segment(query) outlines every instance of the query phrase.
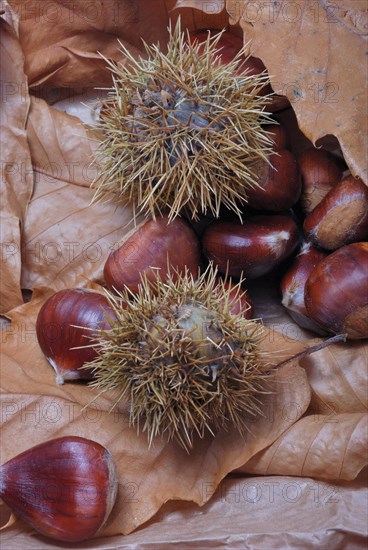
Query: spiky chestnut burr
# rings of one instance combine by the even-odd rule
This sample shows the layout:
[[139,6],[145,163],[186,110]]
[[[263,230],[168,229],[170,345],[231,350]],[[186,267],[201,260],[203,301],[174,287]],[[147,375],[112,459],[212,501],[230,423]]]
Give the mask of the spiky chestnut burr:
[[[127,290],[123,295],[127,307],[123,310],[116,307],[115,312],[117,320],[109,333],[100,334],[100,356],[85,366],[94,370],[94,380],[90,385],[102,393],[111,390],[116,390],[116,404],[121,400],[130,401],[130,420],[133,425],[147,433],[149,442],[162,433],[168,440],[175,439],[185,448],[190,449],[196,432],[202,438],[207,431],[213,432],[233,424],[240,430],[246,429],[247,417],[261,414],[261,394],[265,392],[265,382],[270,376],[270,368],[259,346],[260,341],[264,336],[264,328],[260,323],[246,319],[242,313],[232,313],[234,285],[229,286],[217,278],[217,272],[210,266],[196,281],[188,271],[175,279],[171,276],[165,284],[158,278],[155,290],[147,278],[143,278],[138,292],[135,296]],[[115,298],[110,294],[110,301],[113,306]]]
[[272,144],[263,125],[271,121],[264,110],[270,98],[257,95],[268,80],[265,74],[238,73],[242,62],[242,52],[227,64],[215,63],[221,52],[217,46],[222,33],[213,38],[209,34],[205,44],[192,43],[181,29],[179,22],[173,31],[171,27],[166,54],[157,46],[145,45],[147,59],[134,59],[122,44],[122,49],[129,65],[115,65],[107,60],[113,74],[113,87],[101,110],[99,126],[102,137],[97,154],[97,160],[101,167],[99,174],[93,184],[95,201],[113,198],[124,203],[131,203],[135,211],[139,209],[154,218],[169,208],[169,218],[173,219],[184,209],[191,218],[198,219],[199,215],[208,211],[218,217],[221,204],[233,210],[241,217],[241,206],[246,203],[248,189],[258,185],[260,162],[267,163]]

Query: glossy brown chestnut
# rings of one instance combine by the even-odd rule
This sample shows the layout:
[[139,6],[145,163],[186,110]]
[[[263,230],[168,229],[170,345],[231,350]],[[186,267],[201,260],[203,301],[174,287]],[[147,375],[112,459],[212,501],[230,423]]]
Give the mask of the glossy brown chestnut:
[[232,282],[228,281],[224,281],[224,286],[226,290],[230,288],[229,301],[230,309],[231,313],[237,315],[241,313],[244,318],[249,319],[254,319],[254,310],[253,305],[249,296],[249,291],[242,286],[244,285],[239,286]]
[[361,179],[348,176],[334,186],[322,200],[305,219],[304,224],[304,230],[309,239],[315,244],[327,250],[335,250],[343,245],[368,239],[368,187],[363,183]]
[[339,165],[338,160],[329,152],[322,149],[311,148],[302,152],[298,158],[299,167],[301,174],[303,187],[301,201],[302,209],[307,213],[311,212],[330,190],[336,184],[342,179],[342,170]]
[[88,347],[81,349],[72,349],[84,346],[89,346],[95,342],[96,329],[108,330],[111,326],[110,321],[116,318],[107,300],[102,294],[84,289],[66,289],[56,293],[46,301],[40,310],[37,318],[36,327],[37,338],[42,351],[55,371],[57,383],[62,384],[65,380],[92,379],[92,372],[81,368],[84,363],[91,361],[97,356],[98,352],[96,348]]
[[304,294],[306,281],[313,270],[319,262],[327,256],[327,253],[316,248],[310,243],[304,243],[301,250],[288,270],[283,277],[280,284],[282,295],[282,304],[287,309],[289,314],[296,323],[303,328],[314,331],[319,334],[326,334],[309,316],[305,304]]
[[203,247],[206,255],[218,268],[221,273],[226,273],[230,276],[235,277],[257,278],[270,272],[284,260],[294,252],[299,242],[299,234],[297,226],[291,217],[287,215],[261,215],[249,217],[243,224],[237,222],[215,222],[207,228],[203,236]]
[[[236,55],[240,52],[244,44],[242,36],[238,36],[231,32],[224,31],[216,47],[221,50],[219,54],[219,63],[227,64],[234,59]],[[247,57],[243,56],[243,59],[240,61],[238,73],[242,73],[246,71],[248,75],[258,75],[266,71],[266,67],[260,58],[252,56]],[[288,99],[284,96],[278,95],[274,95],[270,103],[267,104],[267,111],[274,112],[287,108],[290,104]],[[197,30],[189,32],[190,41],[200,43],[206,41],[208,36],[209,31],[211,36],[218,35],[219,30]],[[266,84],[259,93],[259,95],[267,95],[273,92],[270,84]]]
[[176,218],[169,223],[168,217],[164,216],[155,220],[144,221],[127,235],[117,249],[110,254],[105,264],[104,271],[105,281],[111,289],[121,291],[127,288],[136,294],[141,278],[141,274],[145,273],[148,279],[154,281],[158,269],[162,281],[166,280],[168,271],[183,273],[186,268],[196,277],[200,261],[200,244],[195,232],[191,226],[182,218]]
[[291,208],[299,199],[301,191],[301,183],[297,163],[291,152],[283,148],[276,153],[270,155],[269,159],[271,166],[264,162],[259,162],[258,167],[259,187],[250,188],[247,192],[247,205],[256,209],[277,212]]
[[280,123],[268,125],[266,129],[269,134],[269,137],[273,143],[273,148],[275,151],[279,151],[283,149],[289,149],[289,141],[287,133],[284,125]]
[[88,539],[97,533],[104,525],[113,507],[117,491],[117,479],[114,464],[110,453],[101,445],[93,441],[79,437],[67,436],[45,442],[26,451],[5,463],[0,469],[0,496],[16,515],[30,525],[41,534],[56,540],[73,543]]
[[311,318],[323,328],[333,333],[346,333],[349,339],[362,339],[368,337],[368,242],[354,243],[343,247],[332,253],[319,263],[308,278],[305,288],[305,302],[307,311]]

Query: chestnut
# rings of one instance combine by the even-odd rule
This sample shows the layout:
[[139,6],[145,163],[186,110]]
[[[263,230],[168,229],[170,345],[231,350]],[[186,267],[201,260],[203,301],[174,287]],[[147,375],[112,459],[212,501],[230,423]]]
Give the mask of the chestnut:
[[348,244],[334,252],[318,263],[306,282],[305,291],[305,302],[308,314],[315,322],[328,331],[334,333],[346,333],[349,339],[362,339],[368,337],[368,242]]
[[39,344],[43,352],[56,373],[56,380],[58,384],[63,384],[65,380],[92,379],[92,372],[81,368],[85,363],[91,361],[98,355],[97,348],[91,347],[95,342],[96,330],[108,330],[111,326],[111,322],[115,319],[115,315],[106,297],[99,293],[83,289],[66,289],[57,292],[44,303],[39,312],[36,323],[36,332]]
[[346,244],[364,240],[368,238],[368,189],[361,179],[348,176],[334,186],[314,209],[305,219],[304,224],[304,230],[309,239],[315,244],[327,250],[334,250]]
[[159,270],[161,281],[165,282],[169,271],[183,273],[186,269],[196,277],[200,261],[200,244],[194,229],[183,219],[178,217],[170,222],[167,215],[159,218],[144,221],[125,236],[119,247],[110,254],[104,266],[104,274],[105,280],[110,289],[120,291],[128,288],[132,293],[137,293],[141,278],[141,274],[145,274],[150,281],[156,281],[155,273]]
[[269,155],[270,166],[267,162],[259,162],[257,166],[259,187],[250,188],[247,192],[247,205],[253,208],[261,210],[267,210],[277,212],[288,209],[295,205],[300,196],[301,190],[301,183],[297,163],[291,152],[286,149],[283,149]]
[[299,243],[299,234],[298,227],[290,215],[258,215],[250,217],[243,222],[215,222],[205,230],[202,241],[205,255],[218,267],[219,271],[233,277],[244,277],[254,279],[270,272],[295,251]]
[[66,436],[42,443],[16,456],[0,467],[0,496],[16,515],[41,534],[59,541],[74,543],[93,537],[103,527],[115,503],[118,483],[114,463],[110,454],[103,446],[91,440],[75,436]]
[[283,149],[289,149],[289,141],[285,126],[281,122],[276,124],[272,124],[268,125],[266,129],[270,139],[271,139],[273,148],[275,151],[279,151]]
[[284,275],[280,284],[282,295],[282,303],[294,321],[303,328],[314,331],[319,334],[326,334],[309,316],[306,309],[304,295],[306,282],[309,276],[318,263],[327,256],[327,253],[314,247],[310,242],[303,244],[299,253],[288,270]]
[[243,285],[235,284],[234,282],[226,280],[223,283],[225,289],[230,290],[229,297],[230,312],[235,315],[242,314],[243,317],[247,319],[254,319],[254,308],[247,289]]
[[[286,108],[290,106],[290,103],[287,97],[282,95],[274,94],[270,83],[267,83],[259,92],[259,96],[264,96],[268,95],[273,94],[270,100],[267,104],[267,112],[275,113]],[[262,73],[268,74],[266,67],[261,59],[253,56],[250,56],[245,59],[245,61],[239,65],[239,72],[245,72],[249,75],[259,75]]]
[[341,180],[343,172],[336,157],[331,153],[323,149],[309,148],[302,152],[298,158],[299,168],[301,173],[303,190],[302,189],[301,206],[305,213],[311,212],[330,190],[335,185]]

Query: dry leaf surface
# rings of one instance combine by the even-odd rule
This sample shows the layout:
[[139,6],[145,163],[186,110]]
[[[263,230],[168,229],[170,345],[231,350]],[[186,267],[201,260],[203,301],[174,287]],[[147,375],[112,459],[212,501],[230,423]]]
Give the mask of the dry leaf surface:
[[[2,430],[4,441],[3,460],[7,460],[18,453],[42,441],[64,435],[78,435],[95,440],[109,448],[117,464],[120,484],[119,498],[106,531],[107,534],[128,533],[149,519],[167,499],[191,500],[199,504],[206,502],[224,477],[271,443],[304,413],[309,404],[310,392],[304,370],[297,366],[289,365],[279,370],[272,386],[272,393],[265,396],[263,407],[264,415],[250,420],[250,432],[241,437],[236,431],[220,432],[215,436],[196,441],[193,450],[189,455],[175,443],[166,443],[162,440],[157,440],[152,448],[148,449],[145,434],[140,436],[129,426],[128,417],[123,406],[109,415],[114,396],[108,394],[96,400],[90,409],[81,410],[95,395],[91,389],[80,384],[56,385],[54,373],[39,349],[35,333],[35,319],[40,306],[50,294],[50,289],[35,290],[33,301],[18,308],[11,313],[12,326],[3,335],[1,390],[2,395],[3,423]],[[281,348],[285,342],[282,336],[278,339],[274,334],[268,345],[269,350]],[[304,345],[299,343],[295,346],[300,350]],[[22,438],[14,437],[21,430]]]
[[50,188],[53,180],[59,180],[64,182],[89,188],[92,181],[96,175],[98,166],[94,161],[93,153],[96,147],[97,134],[87,128],[78,117],[74,117],[48,105],[44,100],[32,97],[27,123],[27,133],[31,155],[32,163],[38,174],[46,176],[50,182]]
[[[368,17],[368,8],[365,0],[298,0],[276,0],[272,2],[255,2],[251,0],[215,0],[212,4],[212,11],[220,11],[225,7],[230,16],[230,24],[240,24],[244,32],[244,42],[252,41],[250,46],[252,54],[262,59],[268,69],[272,86],[275,92],[288,97],[296,114],[300,128],[307,137],[314,143],[326,135],[333,135],[337,137],[347,163],[352,173],[361,177],[367,184],[367,134],[366,44]],[[178,0],[176,7],[189,7],[204,11],[208,9],[207,3],[202,0]],[[348,52],[349,63],[343,52]]]
[[334,345],[303,359],[300,363],[306,370],[312,389],[312,397],[310,409],[314,414],[326,414],[335,415],[341,413],[356,413],[367,412],[368,408],[367,376],[368,360],[368,347],[367,342],[350,342],[343,345]]
[[94,136],[86,130],[79,119],[54,109],[41,99],[33,99],[27,125],[28,135],[35,176],[34,192],[28,210],[22,236],[22,288],[32,289],[36,286],[48,286],[56,290],[76,286],[85,286],[89,280],[102,280],[104,264],[113,246],[131,226],[132,212],[129,207],[116,206],[112,203],[91,206],[93,193],[89,187],[97,168],[92,164],[93,158]]
[[12,27],[4,18],[0,18],[0,30],[1,94],[0,125],[2,143],[1,150],[1,250],[0,305],[0,312],[4,313],[23,302],[20,285],[21,267],[20,240],[20,234],[33,184],[33,175],[30,154],[27,143],[26,124],[30,102],[28,91],[27,79],[23,67],[24,61],[22,51],[19,45],[15,31]]
[[97,1],[74,0],[70,2],[55,0],[48,1],[46,5],[43,0],[9,0],[10,5],[20,20],[20,42],[25,54],[26,63],[25,67],[31,89],[44,92],[52,102],[59,97],[60,92],[53,92],[57,88],[73,89],[107,85],[111,83],[110,73],[106,68],[106,62],[101,59],[100,53],[110,60],[123,60],[122,54],[118,50],[118,39],[126,46],[133,55],[138,55],[142,49],[141,36],[148,42],[166,41],[168,14],[165,2],[161,1],[132,2],[131,0],[107,0],[103,2]]
[[[309,478],[281,477],[264,476],[238,479],[227,478],[222,482],[211,500],[201,508],[192,503],[168,502],[145,527],[124,537],[102,537],[77,545],[86,550],[121,548],[131,550],[142,549],[147,550],[209,548],[229,548],[233,549],[256,548],[262,550],[273,548],[297,548],[303,550],[326,548],[353,548],[357,550],[365,550],[367,533],[367,490],[364,486],[365,476],[356,481],[328,483]],[[29,537],[29,529],[20,522],[16,522],[11,529],[7,529],[3,534],[4,546],[16,550],[22,550],[26,547],[32,550],[59,548],[65,545],[51,545],[49,540],[35,534]],[[348,538],[350,546],[345,544]]]
[[[319,479],[354,479],[368,462],[367,397],[368,344],[364,341],[332,345],[302,359],[299,363],[305,368],[312,391],[312,399],[306,415],[298,421],[271,446],[254,457],[240,468],[239,472],[251,474],[310,476]],[[265,280],[257,280],[250,289],[255,294],[256,313],[263,317],[270,330],[282,332],[285,340],[296,338],[312,343],[309,333],[299,328],[289,319],[280,303],[272,283],[265,286]]]
[[323,415],[308,415],[301,419],[267,449],[256,456],[237,471],[241,472],[255,474],[308,476],[319,479],[344,480],[353,480],[367,464],[368,432],[368,413],[347,413]]
[[[129,426],[123,405],[110,415],[111,396],[100,397],[91,409],[82,409],[91,399],[93,391],[80,384],[56,385],[54,373],[38,348],[34,327],[37,312],[46,298],[58,288],[95,285],[102,278],[102,266],[110,248],[126,231],[125,224],[131,217],[130,209],[116,209],[110,205],[91,207],[89,184],[94,170],[90,165],[93,143],[79,120],[56,111],[40,100],[32,100],[31,111],[27,95],[27,108],[16,112],[22,115],[14,127],[16,136],[10,160],[24,154],[33,181],[29,150],[24,139],[26,119],[29,145],[35,172],[35,189],[23,229],[22,286],[35,289],[32,301],[11,311],[12,324],[2,332],[3,353],[0,383],[2,395],[3,461],[36,444],[59,435],[79,435],[95,439],[109,448],[117,461],[120,481],[118,503],[104,534],[108,536],[130,532],[153,516],[164,502],[171,499],[188,500],[204,505],[227,473],[244,465],[247,473],[283,473],[287,475],[350,479],[356,476],[364,461],[365,360],[366,346],[336,346],[303,361],[312,386],[312,401],[304,417],[311,396],[304,370],[290,364],[279,371],[275,393],[265,400],[265,416],[252,423],[252,430],[245,439],[230,431],[199,442],[190,457],[175,445],[159,441],[148,451],[145,436],[138,437]],[[325,545],[337,546],[348,537],[356,542],[363,536],[364,515],[362,486],[346,486],[342,502],[320,514],[311,515],[309,498],[292,503],[293,514],[286,498],[276,507],[259,507],[256,514],[246,498],[244,507],[228,508],[228,496],[218,493],[201,511],[190,504],[169,503],[148,527],[124,538],[109,538],[81,544],[81,548],[110,548],[114,544],[143,544],[152,537],[152,547],[160,547],[167,516],[174,521],[174,529],[167,528],[165,547],[177,547],[178,539],[190,547],[197,538],[200,545],[236,544],[233,539],[266,548],[272,547],[276,535],[281,547],[284,540],[310,548],[316,532]],[[20,16],[21,42],[26,52],[26,71],[34,88],[44,85],[46,90],[58,86],[85,86],[87,82],[104,83],[107,74],[94,55],[99,43],[109,57],[118,36],[130,43],[131,52],[140,47],[139,36],[155,42],[159,33],[165,34],[168,12],[175,2],[104,2],[105,12],[96,25],[87,24],[82,0],[70,3],[52,1],[37,22],[34,11],[42,10],[42,2],[27,2],[27,11],[20,0],[12,0]],[[267,318],[270,329],[268,351],[278,350],[277,359],[300,351],[305,345],[292,339],[310,340],[310,336],[288,320],[277,300],[255,289],[259,299],[256,310]],[[32,534],[24,524],[19,522],[6,530],[4,539],[9,548],[44,548],[61,547]],[[258,487],[265,488],[264,483],[299,484],[304,496],[309,483],[321,485],[316,479],[260,477],[231,482],[229,499],[234,492],[244,495],[244,483],[254,480]],[[9,188],[19,190],[20,204],[8,203],[4,212],[13,219],[23,219],[32,186],[18,187],[20,181],[12,181]],[[121,30],[112,29],[113,11],[118,4],[118,10],[134,9],[139,15],[139,24],[130,26],[121,20]],[[8,295],[13,301],[8,309],[20,302],[19,257],[17,274],[8,272]],[[183,10],[188,26],[208,26],[209,19]],[[21,51],[13,38],[12,51],[16,57],[14,73],[23,82]],[[331,517],[351,513],[349,520],[341,519],[339,532],[330,531]],[[271,514],[274,521],[265,535],[264,528]],[[18,277],[15,287],[10,283],[13,275]],[[325,485],[328,494],[336,485]],[[6,507],[0,505],[0,512],[6,516]],[[331,403],[339,403],[339,408],[331,409]],[[77,14],[70,25],[64,23]],[[300,512],[303,517],[304,533],[300,521]],[[358,506],[361,517],[353,512]],[[244,525],[244,517],[252,519]],[[61,18],[56,26],[55,16]]]

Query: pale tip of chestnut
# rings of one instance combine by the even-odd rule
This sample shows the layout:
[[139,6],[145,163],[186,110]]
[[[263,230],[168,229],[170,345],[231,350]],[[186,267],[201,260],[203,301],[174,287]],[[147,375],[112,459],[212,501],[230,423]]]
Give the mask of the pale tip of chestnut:
[[[57,363],[50,357],[46,357],[47,360],[51,366],[54,370],[56,375],[56,383],[59,385],[63,385],[65,382],[65,374],[68,380],[72,380],[73,378],[73,373],[77,371],[67,371],[63,374],[59,369]],[[75,379],[79,377],[79,374],[76,374]]]
[[59,369],[57,363],[50,357],[45,357],[53,369],[56,376],[55,380],[58,385],[63,385],[67,381],[76,381],[81,379],[81,371],[72,369],[66,370]]
[[260,236],[260,240],[265,244],[267,244],[270,249],[275,254],[284,248],[284,243],[290,240],[291,236],[290,232],[285,230],[280,231],[266,235]]

